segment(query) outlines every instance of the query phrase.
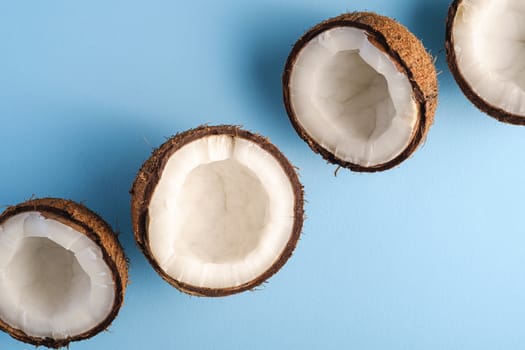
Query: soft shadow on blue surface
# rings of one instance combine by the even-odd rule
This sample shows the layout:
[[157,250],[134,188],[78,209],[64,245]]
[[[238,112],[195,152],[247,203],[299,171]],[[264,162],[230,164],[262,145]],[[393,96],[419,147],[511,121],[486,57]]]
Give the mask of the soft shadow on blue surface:
[[[165,300],[169,300],[169,296],[179,298],[180,294],[163,282],[152,269],[136,245],[131,227],[129,190],[141,164],[147,159],[153,149],[151,143],[156,141],[162,131],[143,121],[147,118],[132,112],[125,111],[94,103],[72,103],[68,101],[50,113],[42,106],[40,113],[35,111],[12,123],[10,127],[15,130],[19,127],[25,128],[31,124],[34,131],[26,136],[17,132],[5,139],[19,154],[32,157],[30,162],[24,157],[12,156],[9,168],[3,168],[4,178],[15,185],[5,189],[2,194],[11,200],[9,206],[25,200],[30,196],[37,197],[63,197],[79,202],[96,212],[117,231],[121,243],[130,262],[130,283],[128,287],[124,305],[116,322],[111,326],[110,330],[87,342],[76,343],[71,346],[77,348],[84,346],[91,348],[98,343],[102,344],[115,329],[129,328],[129,323],[121,322],[127,318],[133,325],[138,317],[148,312],[148,304],[143,304],[138,296],[148,295],[148,290],[155,285],[166,293]],[[4,349],[4,345],[10,345],[22,348],[22,344],[11,339],[6,333],[0,332],[0,349]],[[31,142],[27,142],[26,137],[31,138]]]
[[446,20],[449,6],[451,2],[448,0],[422,0],[414,3],[410,10],[411,16],[411,20],[404,24],[421,40],[426,48],[435,59],[436,69],[438,71],[440,83],[443,89],[454,81],[449,72],[446,60],[445,42]]
[[244,57],[240,57],[236,63],[241,70],[239,86],[243,91],[244,98],[249,98],[254,110],[253,118],[264,118],[255,122],[264,130],[266,126],[273,135],[278,135],[286,142],[296,142],[297,138],[289,121],[284,107],[282,93],[282,75],[287,58],[294,44],[303,33],[323,19],[328,13],[317,12],[310,7],[284,3],[278,6],[271,4],[267,6],[256,4],[246,9],[246,13],[239,17],[238,22],[234,24],[233,28],[237,33],[242,34],[237,43],[239,52],[243,53]]
[[[13,157],[10,168],[4,169],[3,175],[13,181],[20,180],[20,186],[12,187],[4,194],[21,202],[32,194],[36,197],[63,197],[82,203],[98,213],[120,233],[119,237],[135,267],[141,265],[144,261],[135,246],[130,221],[130,199],[129,190],[140,165],[149,155],[152,148],[148,143],[147,136],[151,134],[151,128],[137,115],[97,105],[65,103],[63,107],[51,114],[44,110],[12,124],[28,124],[45,131],[32,135],[31,142],[18,138],[9,142],[22,157]],[[27,157],[32,157],[31,161],[27,162]]]
[[81,182],[77,187],[71,190],[71,197],[84,203],[98,212],[119,232],[119,238],[126,249],[126,252],[132,263],[133,269],[147,263],[135,246],[130,216],[130,197],[129,192],[132,183],[143,161],[148,157],[152,147],[148,143],[146,136],[148,126],[137,122],[141,118],[123,115],[119,116],[102,114],[98,121],[91,121],[88,116],[82,116],[75,133],[68,135],[72,142],[76,142],[75,151],[79,156],[70,160],[72,169],[80,169],[81,173],[77,174]]

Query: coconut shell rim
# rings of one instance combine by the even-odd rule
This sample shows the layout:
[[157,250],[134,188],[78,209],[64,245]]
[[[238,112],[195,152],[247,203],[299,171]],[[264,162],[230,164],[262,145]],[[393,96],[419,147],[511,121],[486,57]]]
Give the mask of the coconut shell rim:
[[[37,337],[29,335],[22,330],[11,326],[0,318],[0,330],[4,331],[17,340],[37,346],[45,346],[49,348],[57,348],[68,347],[71,342],[80,341],[90,338],[107,329],[116,318],[122,306],[128,281],[128,263],[122,247],[110,225],[97,214],[82,204],[65,199],[45,197],[29,200],[7,208],[0,216],[0,225],[14,216],[27,212],[38,212],[46,218],[58,221],[85,235],[100,248],[104,260],[112,273],[115,296],[111,310],[104,319],[92,328],[78,335],[56,339],[48,337]],[[81,218],[87,219],[82,222]]]
[[[288,56],[283,73],[282,82],[284,104],[291,123],[298,134],[309,146],[314,152],[319,154],[328,162],[356,172],[373,173],[388,170],[397,166],[410,157],[424,140],[430,127],[429,119],[432,119],[434,112],[428,110],[427,105],[429,99],[437,99],[437,80],[434,67],[434,77],[436,88],[436,96],[427,96],[414,78],[414,75],[406,63],[394,49],[390,47],[385,36],[370,25],[358,22],[361,18],[370,17],[380,18],[398,24],[402,29],[400,35],[411,36],[418,40],[408,29],[392,19],[372,12],[354,12],[327,19],[311,28],[297,40]],[[364,166],[341,159],[315,141],[301,125],[292,106],[289,88],[294,65],[301,51],[309,41],[321,33],[336,27],[352,27],[360,29],[366,32],[371,43],[390,57],[395,64],[409,80],[413,92],[412,96],[418,106],[418,117],[413,129],[413,134],[409,143],[402,152],[392,159],[385,163],[369,166]],[[432,113],[431,117],[426,113]]]
[[[137,244],[155,271],[167,282],[174,287],[183,292],[191,295],[203,297],[223,297],[254,289],[266,281],[282,268],[292,255],[295,249],[300,237],[304,220],[304,191],[295,168],[279,149],[263,136],[251,132],[232,125],[218,125],[214,126],[202,125],[173,136],[152,152],[151,156],[143,164],[130,190],[132,207],[132,222]],[[282,167],[291,183],[295,198],[294,209],[294,223],[290,237],[285,247],[273,264],[268,267],[260,276],[240,285],[227,288],[211,288],[195,286],[178,280],[168,275],[158,264],[152,253],[149,243],[147,226],[149,202],[166,164],[170,157],[183,146],[201,138],[215,135],[230,135],[234,137],[240,137],[255,143],[274,157]]]
[[458,66],[454,45],[454,38],[453,33],[454,21],[457,13],[458,7],[462,2],[464,0],[454,0],[454,2],[450,5],[447,17],[446,28],[446,38],[445,43],[447,63],[452,74],[456,82],[459,86],[463,93],[472,104],[478,109],[487,115],[503,123],[515,125],[525,125],[525,115],[522,116],[506,111],[499,107],[493,105],[477,94],[461,72]]

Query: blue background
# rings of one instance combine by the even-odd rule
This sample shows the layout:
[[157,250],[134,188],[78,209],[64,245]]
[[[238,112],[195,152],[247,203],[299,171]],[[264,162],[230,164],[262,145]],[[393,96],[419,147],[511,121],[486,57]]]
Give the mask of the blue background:
[[[0,205],[12,205],[34,196],[64,197],[83,202],[117,228],[131,262],[131,280],[123,309],[109,330],[88,341],[72,344],[71,349],[308,349],[516,349],[525,347],[525,233],[523,216],[525,157],[525,129],[501,124],[477,111],[460,92],[447,69],[443,43],[448,0],[410,0],[344,1],[337,0],[111,1],[5,0],[0,2]],[[158,278],[135,245],[131,232],[128,190],[140,165],[166,137],[201,124],[236,123],[269,137],[299,169],[307,197],[305,231],[293,257],[277,275],[257,291],[219,299],[194,298],[179,292]],[[341,170],[338,174],[297,137],[282,106],[280,79],[284,62],[295,40],[315,23],[346,11],[369,9],[396,18],[419,36],[437,58],[441,91],[435,123],[424,146],[398,168],[379,174],[357,174]],[[0,349],[33,349],[0,333]]]

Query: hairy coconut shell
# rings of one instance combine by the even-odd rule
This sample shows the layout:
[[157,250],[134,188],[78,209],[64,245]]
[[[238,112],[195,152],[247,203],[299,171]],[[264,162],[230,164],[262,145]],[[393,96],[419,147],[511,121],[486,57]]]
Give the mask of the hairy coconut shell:
[[517,125],[525,125],[525,116],[521,116],[516,114],[511,113],[491,104],[478,95],[467,81],[459,69],[455,52],[454,45],[453,27],[458,8],[463,2],[463,0],[455,0],[449,8],[446,25],[446,44],[445,42],[447,61],[448,65],[457,83],[467,98],[480,110],[490,116],[502,122]]
[[[299,135],[310,147],[315,153],[319,153],[327,161],[358,172],[374,172],[383,171],[395,167],[410,156],[425,139],[432,124],[437,105],[438,89],[437,75],[432,57],[428,54],[423,45],[408,29],[394,20],[371,12],[354,12],[341,15],[324,21],[307,31],[295,44],[287,60],[283,75],[283,94],[284,102],[288,115],[293,126]],[[396,65],[399,71],[408,77],[412,87],[413,97],[418,106],[418,120],[409,145],[395,158],[383,164],[367,167],[342,160],[316,142],[301,126],[291,102],[290,89],[290,81],[293,68],[300,52],[307,43],[321,33],[325,31],[337,27],[352,27],[360,29],[366,32],[369,40],[375,47],[387,54]]]
[[[131,203],[131,215],[136,240],[140,248],[152,266],[163,279],[181,291],[196,296],[218,297],[225,296],[253,289],[268,279],[280,269],[291,256],[299,239],[304,219],[303,199],[303,189],[295,169],[281,152],[267,139],[259,135],[243,130],[236,126],[225,125],[215,126],[208,126],[204,125],[184,132],[172,137],[154,151],[150,158],[143,164],[135,180],[130,192],[132,196]],[[292,185],[295,197],[294,204],[294,212],[295,220],[289,241],[277,260],[262,274],[253,280],[238,286],[217,289],[194,286],[177,280],[168,275],[159,265],[151,251],[148,233],[148,211],[150,200],[162,174],[165,166],[170,157],[181,148],[187,144],[199,139],[213,135],[229,135],[233,137],[246,139],[255,143],[274,157],[284,170]]]
[[0,225],[15,215],[27,212],[37,212],[45,218],[55,220],[70,227],[91,239],[101,250],[103,258],[112,273],[115,291],[115,298],[110,312],[104,320],[89,330],[81,334],[63,339],[32,337],[21,330],[12,327],[0,319],[0,328],[18,340],[38,346],[44,346],[52,348],[66,347],[71,342],[87,339],[107,329],[116,317],[123,303],[124,296],[128,281],[128,264],[122,248],[115,234],[109,225],[98,215],[81,204],[69,200],[50,198],[43,198],[30,200],[9,208],[0,215]]

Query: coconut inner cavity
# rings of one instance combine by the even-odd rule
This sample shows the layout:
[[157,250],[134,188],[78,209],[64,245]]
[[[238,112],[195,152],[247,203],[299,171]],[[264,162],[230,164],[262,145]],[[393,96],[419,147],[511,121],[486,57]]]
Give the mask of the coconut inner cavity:
[[19,329],[34,337],[46,337],[61,339],[80,334],[89,330],[105,319],[109,313],[113,304],[114,294],[113,282],[110,271],[103,259],[101,250],[97,245],[83,234],[64,224],[52,219],[47,219],[37,212],[26,212],[10,218],[0,226],[0,318],[14,328]]
[[75,291],[80,299],[89,295],[89,277],[79,264],[72,252],[65,249],[48,238],[36,237],[27,237],[22,240],[19,248],[7,266],[7,280],[12,284],[11,286],[24,302],[25,306],[37,314],[44,316],[63,311],[68,305],[62,302],[75,297]]
[[521,0],[463,0],[458,6],[452,33],[458,69],[476,94],[490,104],[513,114],[525,117],[525,3]]
[[342,160],[363,166],[371,166],[383,164],[395,158],[406,148],[412,139],[418,115],[417,106],[413,98],[411,85],[407,77],[399,71],[389,56],[370,43],[365,31],[350,27],[337,27],[322,32],[308,42],[299,53],[294,64],[289,87],[292,107],[298,122],[315,142]]
[[184,244],[193,254],[204,262],[213,263],[226,263],[241,260],[256,248],[261,238],[267,219],[268,196],[261,182],[253,172],[234,159],[228,159],[200,165],[189,173],[180,192],[178,209],[182,217],[186,218],[181,228],[180,244]]
[[251,281],[266,271],[280,256],[290,238],[294,220],[294,192],[288,177],[278,161],[269,153],[252,141],[228,135],[214,135],[204,137],[185,145],[172,155],[167,162],[150,201],[148,236],[152,253],[161,268],[174,279],[197,287],[216,288],[235,287]]

